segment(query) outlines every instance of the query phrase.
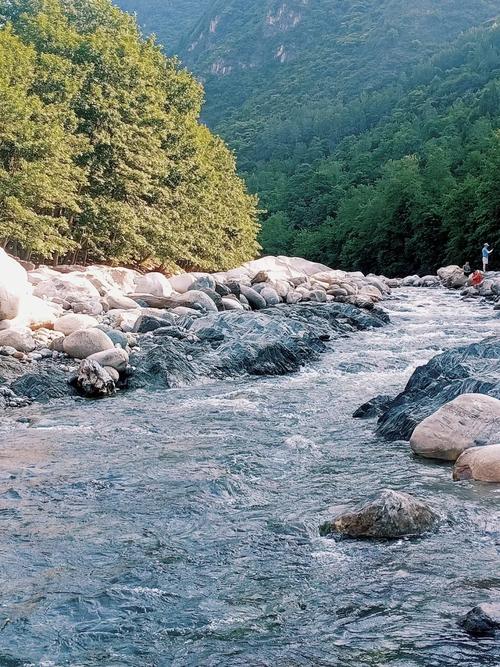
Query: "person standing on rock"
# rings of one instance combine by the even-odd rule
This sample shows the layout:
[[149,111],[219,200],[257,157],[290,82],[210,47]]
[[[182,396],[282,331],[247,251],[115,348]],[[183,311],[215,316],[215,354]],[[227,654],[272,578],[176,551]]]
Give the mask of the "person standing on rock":
[[487,272],[489,260],[489,256],[493,251],[493,249],[489,250],[489,244],[485,243],[482,250],[483,272]]
[[469,262],[468,261],[464,264],[463,269],[464,274],[468,279],[472,272],[472,269]]

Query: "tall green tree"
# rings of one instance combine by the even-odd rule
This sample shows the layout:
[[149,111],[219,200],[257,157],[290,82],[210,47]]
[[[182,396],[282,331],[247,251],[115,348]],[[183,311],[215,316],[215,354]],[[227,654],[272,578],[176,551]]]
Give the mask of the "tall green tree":
[[[16,72],[15,55],[6,60],[0,58],[0,86],[11,91],[3,102],[11,124],[0,137],[0,155],[5,154],[1,192],[5,191],[5,222],[0,231],[4,244],[25,255],[74,261],[109,261],[171,268],[178,264],[186,268],[221,269],[254,256],[258,250],[255,199],[248,195],[236,172],[234,159],[222,142],[198,123],[202,100],[201,86],[173,60],[166,57],[152,39],[143,40],[133,18],[112,6],[108,0],[0,0],[0,16],[5,24],[0,33],[6,52],[13,43],[21,53],[22,77]],[[33,236],[28,226],[37,223],[36,246],[27,240]],[[9,132],[18,138],[18,145],[9,145]],[[21,152],[24,162],[15,161],[16,150]],[[13,204],[11,190],[17,188],[18,197]],[[23,178],[19,165],[26,171]]]

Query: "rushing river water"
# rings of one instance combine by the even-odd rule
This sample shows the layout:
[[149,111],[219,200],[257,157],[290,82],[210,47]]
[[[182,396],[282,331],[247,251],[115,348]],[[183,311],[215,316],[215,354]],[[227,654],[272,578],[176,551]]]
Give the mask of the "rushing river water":
[[[456,625],[456,619],[478,602],[490,600],[499,593],[500,490],[493,485],[451,482],[451,467],[415,459],[405,442],[388,443],[374,436],[374,422],[352,420],[352,410],[376,394],[399,392],[414,368],[444,349],[500,332],[500,323],[489,306],[460,301],[454,292],[415,290],[401,291],[384,305],[391,313],[392,325],[334,341],[329,352],[299,373],[281,378],[252,378],[155,393],[133,392],[98,402],[70,399],[9,414],[1,421],[0,630],[0,666],[142,667],[313,666],[366,667],[499,666],[500,650],[493,640],[472,641]],[[392,542],[338,541],[318,537],[318,525],[338,511],[384,487],[408,491],[430,501],[446,518],[438,532],[422,538]]]

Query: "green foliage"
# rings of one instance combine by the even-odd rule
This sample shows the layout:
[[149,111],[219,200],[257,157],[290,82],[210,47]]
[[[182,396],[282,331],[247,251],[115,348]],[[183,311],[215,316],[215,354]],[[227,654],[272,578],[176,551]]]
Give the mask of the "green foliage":
[[391,274],[433,271],[444,262],[479,262],[482,242],[499,243],[496,157],[500,124],[500,29],[492,19],[499,10],[494,0],[449,1],[416,0],[409,5],[402,0],[318,0],[314,2],[261,0],[213,0],[205,15],[184,41],[183,58],[204,79],[208,103],[203,115],[209,124],[223,135],[237,151],[240,167],[252,192],[258,192],[265,214],[260,238],[265,252],[297,254],[332,265]]
[[168,266],[178,263],[186,268],[221,269],[253,257],[258,250],[255,199],[247,194],[242,182],[236,175],[234,159],[222,142],[197,122],[202,100],[202,89],[175,61],[166,59],[153,40],[142,40],[133,19],[104,0],[0,0],[0,85],[0,238],[5,246],[24,256],[82,261],[105,261]]

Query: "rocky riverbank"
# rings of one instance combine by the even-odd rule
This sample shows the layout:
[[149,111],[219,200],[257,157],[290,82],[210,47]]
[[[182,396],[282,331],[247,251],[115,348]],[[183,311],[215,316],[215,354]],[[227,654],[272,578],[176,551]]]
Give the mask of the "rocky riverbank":
[[390,281],[382,277],[343,272],[297,258],[264,258],[223,274],[185,274],[167,278],[159,273],[140,274],[131,269],[103,267],[59,267],[58,271],[45,267],[24,267],[1,251],[0,299],[0,404],[16,407],[32,400],[46,401],[72,392],[91,397],[107,396],[119,389],[144,387],[163,388],[187,384],[198,378],[221,378],[246,373],[256,375],[275,375],[293,371],[325,349],[325,341],[361,329],[381,326],[389,320],[377,304],[390,294]]

